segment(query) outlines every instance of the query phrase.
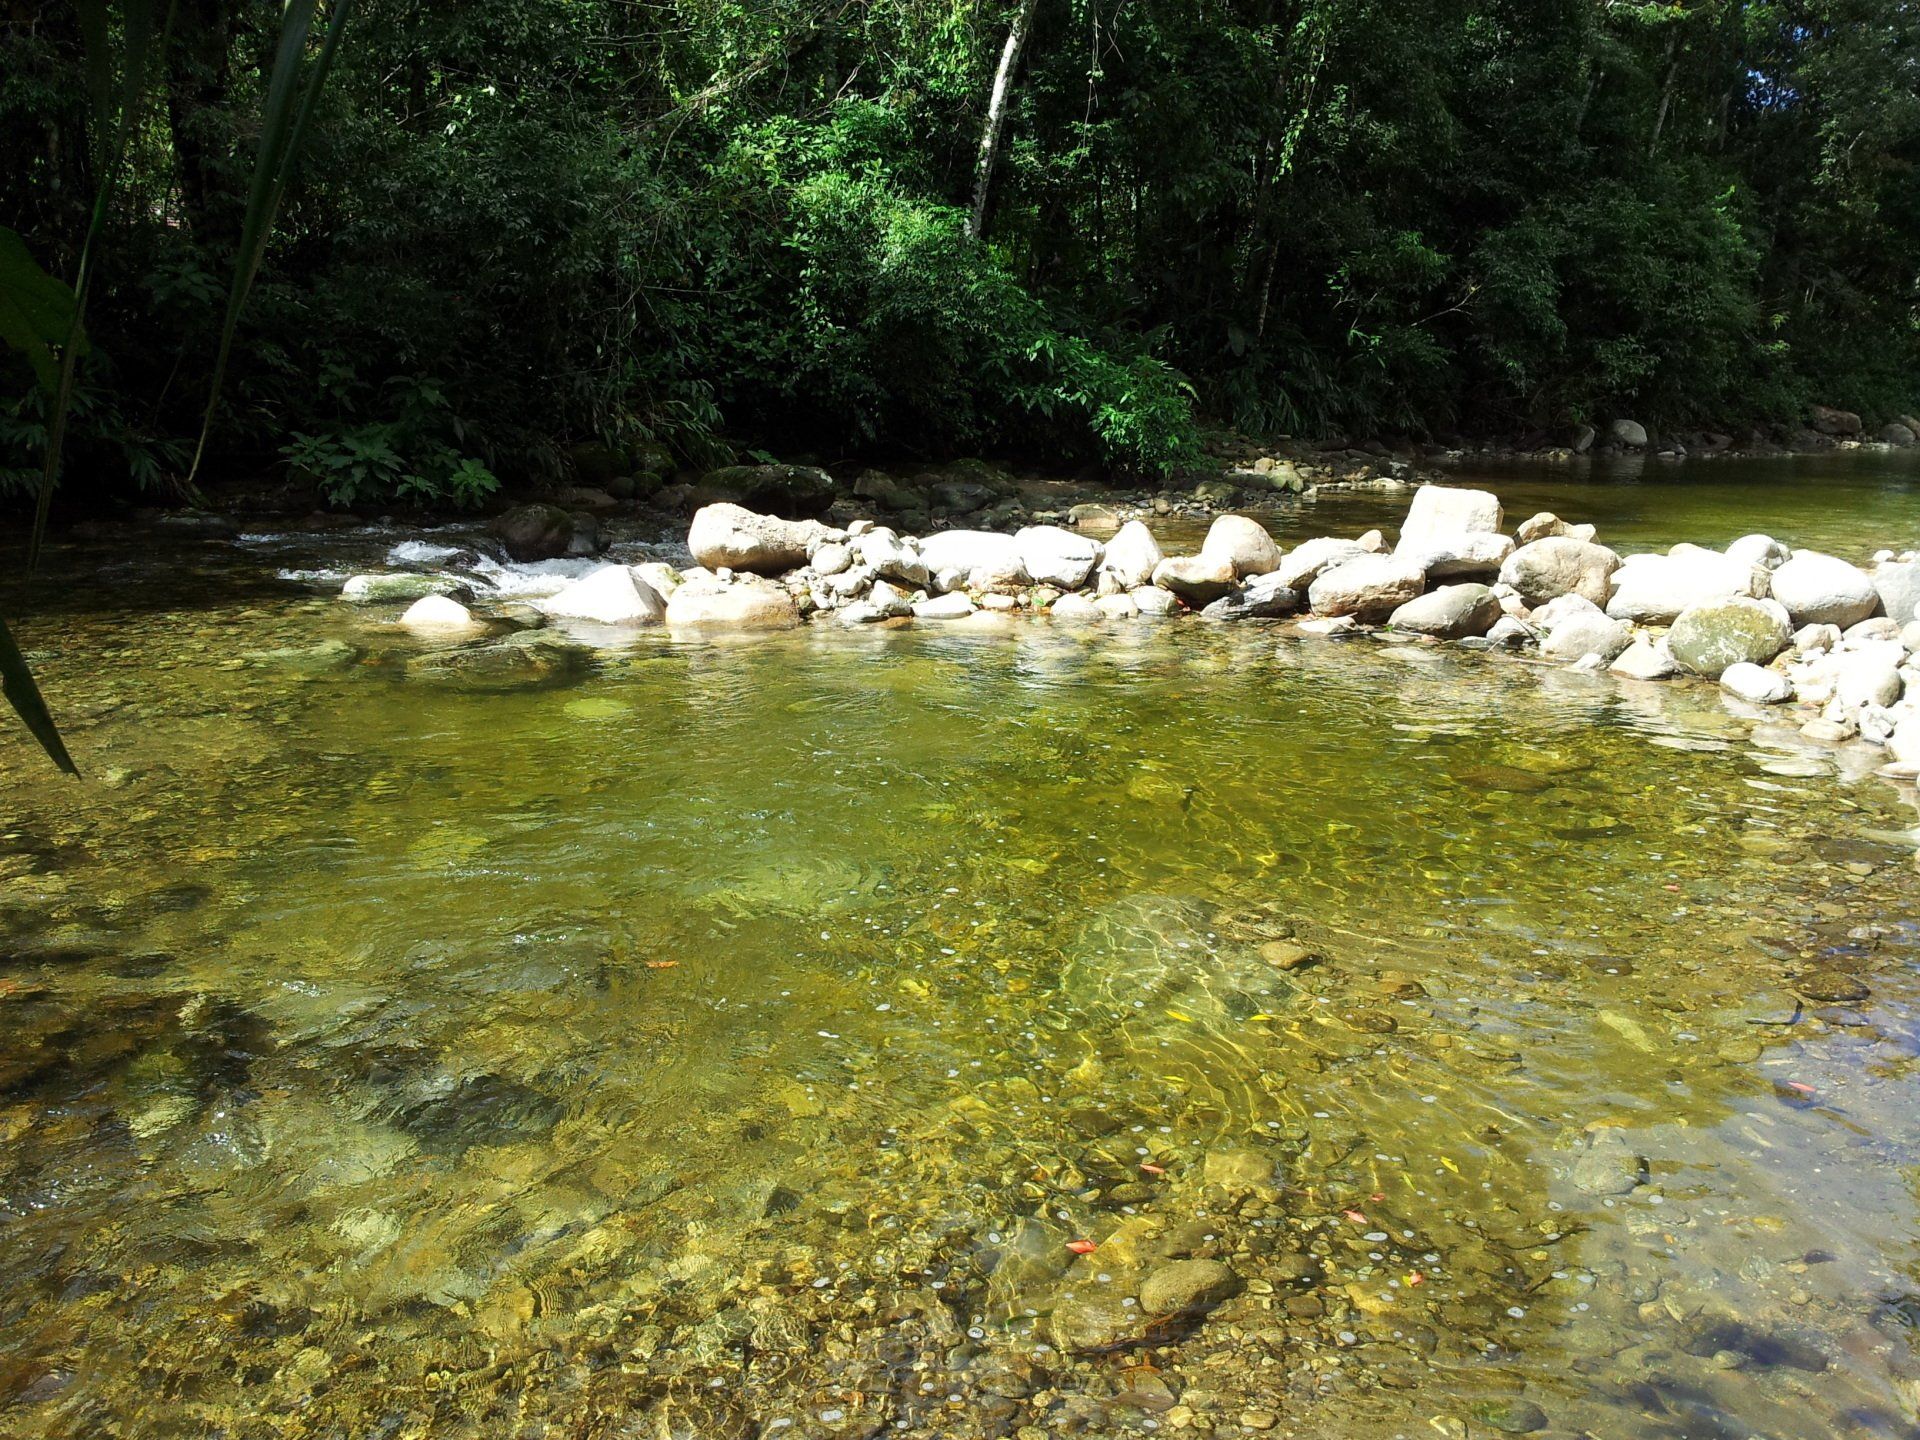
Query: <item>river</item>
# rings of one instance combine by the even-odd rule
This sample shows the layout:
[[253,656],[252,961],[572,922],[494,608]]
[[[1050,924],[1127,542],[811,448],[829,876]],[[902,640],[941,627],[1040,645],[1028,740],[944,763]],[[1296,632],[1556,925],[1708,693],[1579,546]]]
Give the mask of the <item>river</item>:
[[[419,686],[402,664],[425,645],[328,592],[408,536],[362,532],[62,546],[19,628],[90,779],[61,783],[14,730],[0,744],[7,947],[0,977],[0,1436],[1116,1436],[1120,1435],[1786,1437],[1920,1434],[1920,976],[1915,793],[1873,777],[1873,756],[1750,724],[1705,686],[1651,687],[1431,648],[1278,637],[1263,625],[975,632],[810,630],[738,644],[631,640],[563,688],[475,695]],[[1518,464],[1458,473],[1503,495],[1511,523],[1547,507],[1627,548],[1764,531],[1854,557],[1920,539],[1911,462],[1848,456],[1603,473]],[[1284,539],[1394,523],[1406,496],[1331,494],[1273,518]],[[1225,1266],[1239,1292],[1180,1321],[1145,1317],[1137,1297]]]

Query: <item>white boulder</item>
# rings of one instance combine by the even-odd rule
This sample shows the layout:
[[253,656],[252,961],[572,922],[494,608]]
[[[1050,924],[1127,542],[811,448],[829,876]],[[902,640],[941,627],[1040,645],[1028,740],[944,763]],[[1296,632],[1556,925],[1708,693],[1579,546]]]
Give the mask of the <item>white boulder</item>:
[[440,632],[470,630],[478,625],[468,608],[447,596],[431,594],[416,600],[400,617],[399,623],[409,629],[425,632]]
[[789,521],[757,513],[730,502],[704,506],[694,515],[687,542],[697,564],[710,570],[728,569],[775,576],[805,564],[812,552],[822,545],[846,539],[845,532],[830,529],[816,521]]
[[1027,573],[1035,583],[1049,585],[1068,591],[1076,590],[1085,584],[1104,553],[1104,548],[1097,540],[1053,525],[1022,528],[1014,537],[1014,542]]
[[1871,577],[1864,571],[1837,557],[1803,549],[1772,572],[1771,595],[1787,608],[1796,625],[1831,624],[1846,628],[1870,617],[1881,602]]
[[1720,682],[1723,689],[1743,700],[1756,704],[1770,705],[1786,703],[1792,698],[1792,687],[1785,677],[1774,671],[1749,662],[1737,662],[1721,673]]
[[1664,555],[1636,555],[1625,562],[1613,578],[1614,592],[1605,604],[1608,615],[1643,624],[1671,624],[1685,609],[1729,598],[1759,598],[1768,594],[1768,572],[1763,568],[1702,547],[1683,545]]
[[537,604],[549,616],[615,626],[660,624],[666,617],[666,601],[649,585],[638,578],[628,566],[614,564],[601,567]]
[[1249,517],[1224,513],[1214,521],[1202,545],[1201,555],[1224,557],[1232,564],[1237,579],[1268,574],[1277,570],[1281,564],[1282,552],[1265,528]]
[[1349,616],[1361,621],[1382,621],[1408,602],[1420,596],[1426,588],[1426,574],[1421,568],[1391,555],[1363,555],[1321,573],[1308,589],[1309,604],[1315,615],[1325,617]]
[[1280,577],[1279,583],[1290,589],[1304,592],[1326,569],[1376,552],[1355,541],[1332,538],[1316,538],[1304,542],[1285,555],[1275,573]]
[[1529,606],[1537,606],[1565,594],[1579,594],[1602,608],[1609,602],[1609,581],[1622,562],[1620,556],[1610,549],[1569,536],[1551,536],[1517,548],[1502,565],[1499,578]]

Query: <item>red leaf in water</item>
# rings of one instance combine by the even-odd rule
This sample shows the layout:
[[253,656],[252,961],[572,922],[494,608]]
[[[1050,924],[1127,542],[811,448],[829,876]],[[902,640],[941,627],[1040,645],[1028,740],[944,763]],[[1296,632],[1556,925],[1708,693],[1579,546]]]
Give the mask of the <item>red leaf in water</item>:
[[1078,1255],[1084,1255],[1092,1253],[1098,1248],[1096,1243],[1089,1240],[1081,1239],[1068,1242],[1066,1248]]
[[1142,1162],[1139,1168],[1144,1172],[1158,1176],[1164,1176],[1167,1172],[1164,1167],[1150,1162]]
[[1419,1286],[1425,1283],[1425,1276],[1420,1272],[1416,1271],[1411,1273],[1407,1276],[1409,1285],[1414,1286]]
[[654,970],[661,970],[679,967],[680,962],[673,960],[651,960],[645,962],[646,968]]
[[1362,1213],[1355,1210],[1347,1210],[1343,1212],[1345,1218],[1351,1222],[1357,1224],[1364,1224],[1368,1223],[1367,1218]]
[[1790,1081],[1785,1083],[1786,1087],[1802,1094],[1811,1096],[1817,1093],[1815,1087],[1807,1083]]

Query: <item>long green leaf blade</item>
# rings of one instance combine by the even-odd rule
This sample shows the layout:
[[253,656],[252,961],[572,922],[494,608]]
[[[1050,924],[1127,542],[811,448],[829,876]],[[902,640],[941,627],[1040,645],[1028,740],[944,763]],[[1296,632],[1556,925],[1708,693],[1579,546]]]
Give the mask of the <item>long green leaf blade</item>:
[[244,306],[257,275],[307,127],[351,12],[351,0],[336,0],[330,10],[325,38],[303,86],[300,74],[316,8],[316,0],[289,0],[284,15],[282,34],[263,109],[262,133],[243,224],[230,294],[201,431],[187,481],[191,487],[202,464]]
[[80,773],[68,751],[28,664],[4,621],[0,619],[0,690],[47,754],[62,771],[78,777]]

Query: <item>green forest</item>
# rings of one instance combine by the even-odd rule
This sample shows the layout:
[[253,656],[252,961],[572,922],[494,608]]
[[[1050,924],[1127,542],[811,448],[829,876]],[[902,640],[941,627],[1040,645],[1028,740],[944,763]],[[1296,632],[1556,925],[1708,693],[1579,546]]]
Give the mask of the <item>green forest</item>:
[[[102,196],[64,466],[69,481],[116,493],[182,494],[211,392],[218,390],[201,476],[312,474],[333,502],[468,503],[499,487],[563,479],[585,445],[661,454],[696,467],[736,455],[927,458],[979,452],[1154,476],[1180,467],[1208,425],[1267,435],[1520,436],[1626,414],[1656,426],[1784,423],[1818,401],[1859,411],[1872,425],[1914,405],[1920,237],[1920,8],[1900,0],[1638,4],[1615,0],[473,0],[333,0],[294,48],[312,94],[221,378],[215,374],[261,155],[276,143],[271,95],[290,6],[259,0],[181,0],[153,10],[152,65],[130,64],[129,8],[12,0],[0,18],[0,222],[49,275],[72,281]],[[17,353],[0,389],[0,485],[19,496],[39,486],[51,401]],[[119,113],[98,103],[107,77],[129,98]]]

